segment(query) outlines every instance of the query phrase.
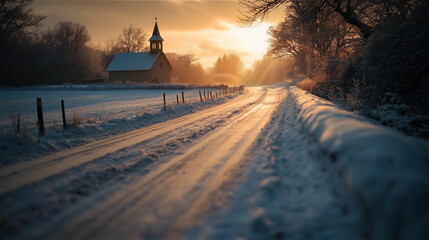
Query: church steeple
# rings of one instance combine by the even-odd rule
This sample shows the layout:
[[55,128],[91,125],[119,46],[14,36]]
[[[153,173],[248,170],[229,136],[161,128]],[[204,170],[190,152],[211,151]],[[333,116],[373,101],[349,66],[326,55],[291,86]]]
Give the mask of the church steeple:
[[155,18],[155,24],[153,32],[153,34],[149,40],[150,42],[150,54],[156,54],[162,51],[163,51],[163,41],[164,41],[160,34],[159,29],[157,23],[157,18]]

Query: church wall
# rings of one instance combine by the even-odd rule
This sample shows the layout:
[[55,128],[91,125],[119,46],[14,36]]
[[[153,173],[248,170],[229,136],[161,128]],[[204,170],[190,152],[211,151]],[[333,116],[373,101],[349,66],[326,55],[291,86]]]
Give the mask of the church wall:
[[155,62],[151,70],[151,74],[153,79],[156,78],[158,79],[158,83],[170,83],[171,81],[171,71],[168,61],[164,56],[165,55],[161,54],[160,55],[156,61]]
[[151,75],[150,71],[113,71],[109,72],[109,80],[110,82],[119,81],[123,81],[142,82],[146,82],[150,83],[151,81]]

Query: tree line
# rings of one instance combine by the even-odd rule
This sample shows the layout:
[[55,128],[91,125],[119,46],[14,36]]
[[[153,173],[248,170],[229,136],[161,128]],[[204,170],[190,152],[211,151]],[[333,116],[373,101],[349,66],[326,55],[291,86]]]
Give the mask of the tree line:
[[240,0],[242,14],[241,21],[251,23],[263,19],[273,10],[280,7],[285,7],[285,17],[280,23],[270,28],[269,33],[271,35],[269,55],[281,59],[290,59],[292,71],[308,76],[306,88],[326,98],[345,98],[355,109],[363,111],[376,107],[386,102],[392,96],[411,106],[411,111],[429,113],[429,76],[428,72],[429,56],[429,2],[425,0]]
[[0,74],[3,85],[50,84],[55,83],[72,82],[83,79],[95,74],[99,67],[97,50],[89,47],[87,45],[91,38],[86,27],[82,24],[65,21],[60,21],[52,28],[42,29],[42,21],[47,17],[34,13],[31,7],[32,0],[3,0],[0,4]]

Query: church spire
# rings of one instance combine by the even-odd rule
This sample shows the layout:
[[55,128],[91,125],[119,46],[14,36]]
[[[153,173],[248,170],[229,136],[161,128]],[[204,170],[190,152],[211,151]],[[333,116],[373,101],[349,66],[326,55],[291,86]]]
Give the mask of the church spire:
[[154,27],[153,34],[149,40],[150,42],[150,54],[156,54],[163,50],[163,41],[164,41],[160,34],[160,32],[157,23],[157,18],[155,18],[155,25]]

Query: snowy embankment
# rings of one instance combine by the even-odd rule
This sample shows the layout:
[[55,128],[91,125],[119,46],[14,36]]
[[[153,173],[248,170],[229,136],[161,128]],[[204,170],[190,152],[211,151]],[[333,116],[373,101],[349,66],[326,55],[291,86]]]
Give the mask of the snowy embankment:
[[398,238],[429,238],[428,228],[429,224],[429,164],[429,141],[408,137],[394,130],[373,124],[369,120],[346,111],[338,109],[334,104],[315,96],[296,87],[290,87],[290,91],[295,101],[299,111],[298,120],[302,123],[304,130],[310,133],[318,141],[320,148],[330,156],[337,180],[333,181],[338,185],[337,188],[347,188],[342,197],[345,204],[344,210],[358,208],[362,210],[359,217],[364,218],[372,232],[372,238]]

